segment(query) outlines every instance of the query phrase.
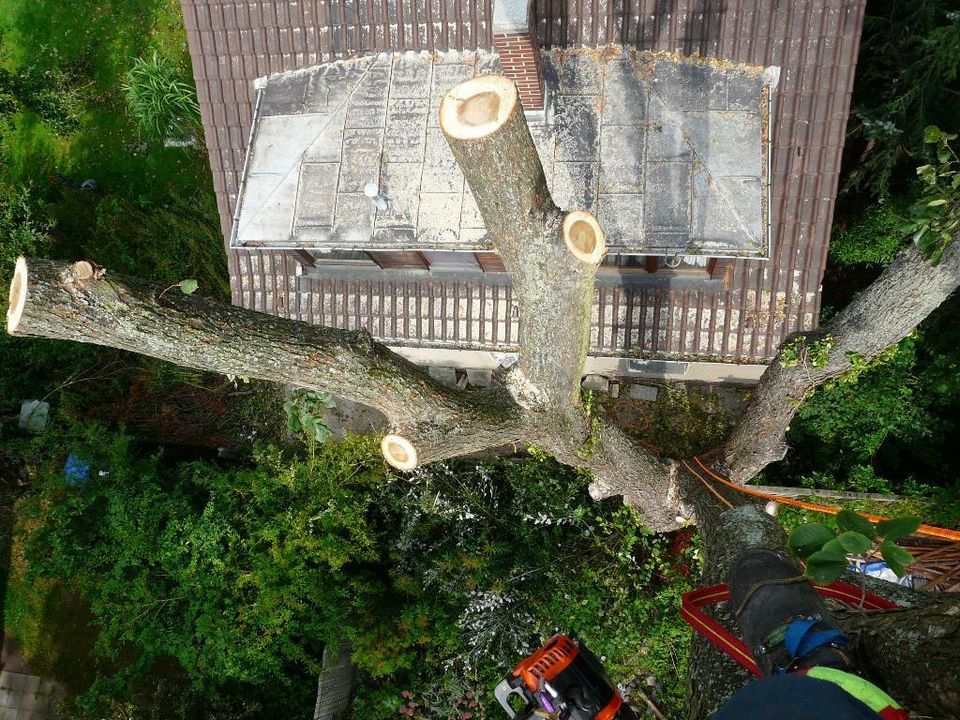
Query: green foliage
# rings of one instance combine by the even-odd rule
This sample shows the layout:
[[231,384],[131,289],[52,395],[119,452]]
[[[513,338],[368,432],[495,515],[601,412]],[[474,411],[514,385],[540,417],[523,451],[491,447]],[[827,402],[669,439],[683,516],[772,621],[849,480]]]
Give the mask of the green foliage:
[[195,279],[206,295],[223,298],[228,296],[227,266],[215,203],[211,194],[190,197],[172,187],[167,197],[157,204],[143,197],[133,201],[115,197],[92,197],[84,193],[69,194],[49,210],[61,235],[58,254],[87,258],[117,273],[148,277],[155,282],[167,285],[179,284],[184,278]]
[[797,367],[802,364],[807,367],[818,368],[825,367],[829,361],[829,353],[835,343],[834,338],[828,334],[811,339],[806,336],[797,337],[783,346],[780,352],[780,364],[785,368]]
[[[34,518],[27,546],[28,583],[54,577],[90,607],[99,635],[96,648],[101,669],[127,657],[124,668],[105,678],[90,692],[112,694],[166,658],[174,658],[194,690],[214,696],[227,684],[286,685],[318,670],[319,650],[344,636],[343,620],[353,617],[358,626],[384,598],[387,587],[370,566],[378,559],[371,490],[385,482],[384,467],[370,442],[354,441],[324,451],[312,466],[290,462],[274,451],[262,451],[254,468],[227,471],[213,464],[164,465],[159,457],[141,457],[128,438],[88,425],[67,428],[59,438],[42,438],[34,442],[37,494],[23,511]],[[66,448],[92,464],[93,475],[81,491],[64,485],[59,472]]]
[[851,357],[852,369],[836,380],[823,384],[803,402],[793,420],[786,438],[793,451],[783,461],[766,469],[765,482],[776,485],[800,485],[804,487],[865,492],[896,493],[909,498],[932,498],[917,508],[929,521],[953,527],[960,519],[960,484],[960,458],[955,454],[954,441],[960,431],[960,298],[950,298],[921,325],[918,331],[870,362],[858,356]]
[[848,131],[848,143],[859,143],[860,155],[846,183],[847,190],[863,190],[873,196],[887,197],[902,167],[914,165],[926,155],[923,130],[930,124],[949,126],[960,113],[960,96],[957,91],[960,62],[960,16],[953,0],[931,0],[920,3],[909,0],[873,0],[867,7],[852,104],[853,110]]
[[11,276],[16,258],[20,255],[35,255],[46,251],[52,242],[51,233],[52,223],[38,212],[32,197],[32,192],[29,186],[13,187],[0,180],[0,274],[5,286]]
[[589,458],[594,454],[600,440],[600,420],[596,413],[598,400],[595,393],[591,390],[582,387],[580,391],[582,409],[590,425],[590,434],[583,446],[578,450],[578,454],[584,458]]
[[199,285],[198,281],[195,279],[183,279],[178,284],[179,289],[185,294],[189,295],[194,293],[198,289]]
[[[622,680],[654,673],[663,686],[662,699],[677,708],[683,695],[685,650],[690,635],[675,609],[697,570],[699,551],[688,539],[650,534],[630,508],[592,501],[587,492],[588,479],[546,458],[491,464],[434,465],[399,479],[389,474],[372,439],[320,444],[309,462],[263,448],[252,467],[222,467],[212,463],[172,464],[138,451],[129,437],[88,425],[64,427],[30,442],[34,494],[22,509],[32,519],[24,532],[30,583],[55,579],[89,606],[98,635],[93,665],[101,678],[80,700],[92,712],[120,711],[138,699],[123,688],[142,687],[146,695],[206,707],[231,689],[294,688],[317,667],[323,645],[348,641],[365,676],[355,708],[366,718],[390,718],[413,700],[416,717],[459,718],[465,707],[475,719],[490,716],[490,687],[529,649],[532,636],[574,631],[605,659],[612,676]],[[87,460],[95,472],[82,490],[65,485],[60,473],[67,450]],[[151,686],[154,667],[170,662],[183,687],[178,700]]]
[[293,392],[289,400],[285,401],[283,407],[286,414],[288,427],[295,434],[304,434],[314,442],[322,443],[332,436],[330,429],[324,424],[323,409],[335,408],[335,403],[330,393],[320,393],[310,390],[298,389]]
[[193,140],[200,128],[200,111],[193,85],[182,80],[176,67],[170,60],[154,51],[151,57],[136,59],[127,74],[123,87],[129,109],[140,128],[146,135],[160,141],[174,140],[183,141]]
[[808,523],[796,529],[788,538],[788,547],[800,557],[807,558],[835,536],[831,529],[820,523]]
[[854,265],[862,263],[873,265],[887,265],[903,246],[905,241],[903,214],[905,210],[895,206],[891,201],[869,206],[856,221],[848,227],[837,227],[831,237],[829,249],[830,259],[840,265]]
[[729,429],[730,419],[716,395],[699,393],[682,384],[663,386],[651,408],[648,425],[643,430],[644,439],[668,456],[682,458],[699,454],[716,447],[723,441]]
[[918,529],[921,523],[919,518],[913,517],[899,517],[879,522],[876,526],[876,533],[890,541],[894,541],[910,535]]
[[960,224],[960,160],[949,143],[957,138],[956,134],[946,133],[934,126],[928,126],[925,131],[924,140],[933,147],[936,159],[934,163],[921,166],[916,170],[924,185],[919,200],[912,206],[909,220],[902,229],[912,236],[913,242],[929,257],[932,264],[938,264],[946,247],[952,242]]
[[805,523],[793,528],[788,540],[788,546],[797,556],[806,560],[806,574],[816,581],[827,583],[840,579],[849,567],[849,555],[864,560],[879,554],[899,577],[906,574],[906,568],[913,560],[913,556],[906,550],[896,545],[895,541],[914,533],[920,525],[919,517],[898,517],[879,522],[875,526],[866,518],[849,510],[842,510],[836,520],[838,532],[821,523]]
[[891,540],[886,540],[881,544],[879,549],[881,556],[895,574],[903,577],[906,573],[906,568],[913,560],[913,555],[909,552],[898,546]]
[[82,88],[78,86],[77,80],[68,69],[58,66],[42,68],[30,63],[12,72],[6,68],[0,67],[0,115],[12,115],[18,112],[29,112],[35,115],[58,134],[69,134],[76,130],[80,122],[84,100]]
[[837,526],[841,533],[846,533],[850,532],[857,533],[872,540],[876,537],[877,530],[870,521],[861,515],[848,509],[842,509],[835,518]]

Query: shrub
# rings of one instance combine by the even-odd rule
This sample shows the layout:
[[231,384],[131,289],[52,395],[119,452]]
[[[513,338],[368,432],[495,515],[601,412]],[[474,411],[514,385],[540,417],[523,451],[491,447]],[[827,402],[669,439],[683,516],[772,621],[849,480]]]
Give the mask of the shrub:
[[836,230],[831,239],[829,250],[831,260],[841,265],[850,265],[862,263],[877,265],[887,265],[905,243],[905,235],[902,228],[903,222],[896,209],[889,202],[872,206],[854,223],[848,228]]
[[199,129],[200,111],[193,85],[183,80],[174,64],[164,57],[155,52],[148,58],[135,59],[133,66],[127,74],[123,89],[130,112],[145,135],[157,141],[189,141],[196,138]]
[[[26,543],[31,579],[58,578],[64,587],[89,604],[97,628],[101,679],[85,697],[90,708],[136,700],[124,688],[142,686],[158,663],[175,661],[183,680],[183,699],[198,696],[210,704],[225,687],[284,687],[317,670],[323,646],[348,640],[364,677],[354,712],[366,718],[391,718],[414,701],[417,717],[462,719],[463,711],[478,720],[488,713],[491,688],[529,648],[534,636],[574,631],[605,659],[612,677],[626,681],[642,673],[656,675],[668,704],[682,695],[687,630],[677,612],[678,594],[689,585],[697,550],[646,530],[633,510],[611,502],[596,504],[587,493],[588,478],[543,457],[493,464],[432,465],[404,478],[390,475],[372,441],[357,438],[317,445],[309,462],[266,448],[256,454],[254,467],[222,467],[214,463],[169,464],[161,456],[144,457],[129,438],[90,424],[68,426],[32,442],[36,493],[29,505],[36,526]],[[81,490],[63,483],[61,467],[68,450],[88,462],[93,472]],[[110,663],[122,657],[124,670]]]
[[32,189],[30,185],[12,186],[0,180],[0,279],[5,287],[12,273],[16,258],[21,254],[32,255],[42,254],[48,249],[52,241],[51,235],[52,223],[38,211],[32,196]]

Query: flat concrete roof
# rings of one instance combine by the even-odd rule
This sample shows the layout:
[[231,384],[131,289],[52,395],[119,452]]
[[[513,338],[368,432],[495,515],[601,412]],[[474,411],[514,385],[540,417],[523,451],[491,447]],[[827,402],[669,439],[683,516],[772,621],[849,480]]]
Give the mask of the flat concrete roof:
[[[544,114],[527,118],[554,198],[562,209],[591,209],[604,225],[611,253],[684,254],[764,258],[769,256],[769,89],[777,74],[761,67],[612,47],[542,52],[547,101]],[[473,75],[501,71],[498,56],[484,51],[435,53],[383,53],[266,77],[258,81],[257,104],[230,247],[324,250],[486,250],[492,247],[472,196],[437,123],[439,103],[446,90]],[[362,192],[368,183],[375,183],[390,204],[384,211]]]

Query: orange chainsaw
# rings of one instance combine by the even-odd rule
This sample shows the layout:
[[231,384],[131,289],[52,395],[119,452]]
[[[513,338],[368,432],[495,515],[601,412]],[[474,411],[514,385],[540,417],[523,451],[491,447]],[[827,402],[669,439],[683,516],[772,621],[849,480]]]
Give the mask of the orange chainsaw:
[[598,658],[581,643],[562,634],[557,634],[532,654],[519,662],[510,675],[495,687],[495,696],[510,718],[523,720],[534,717],[546,717],[558,720],[636,720],[636,716],[607,676]]

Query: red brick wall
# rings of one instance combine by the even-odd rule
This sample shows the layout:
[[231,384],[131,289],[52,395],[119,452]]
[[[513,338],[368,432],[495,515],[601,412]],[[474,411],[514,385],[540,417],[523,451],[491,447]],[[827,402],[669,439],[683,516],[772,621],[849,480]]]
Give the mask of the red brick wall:
[[505,76],[513,80],[518,87],[522,105],[525,110],[543,110],[543,81],[540,64],[539,52],[535,41],[528,32],[494,35],[494,46],[501,59]]

